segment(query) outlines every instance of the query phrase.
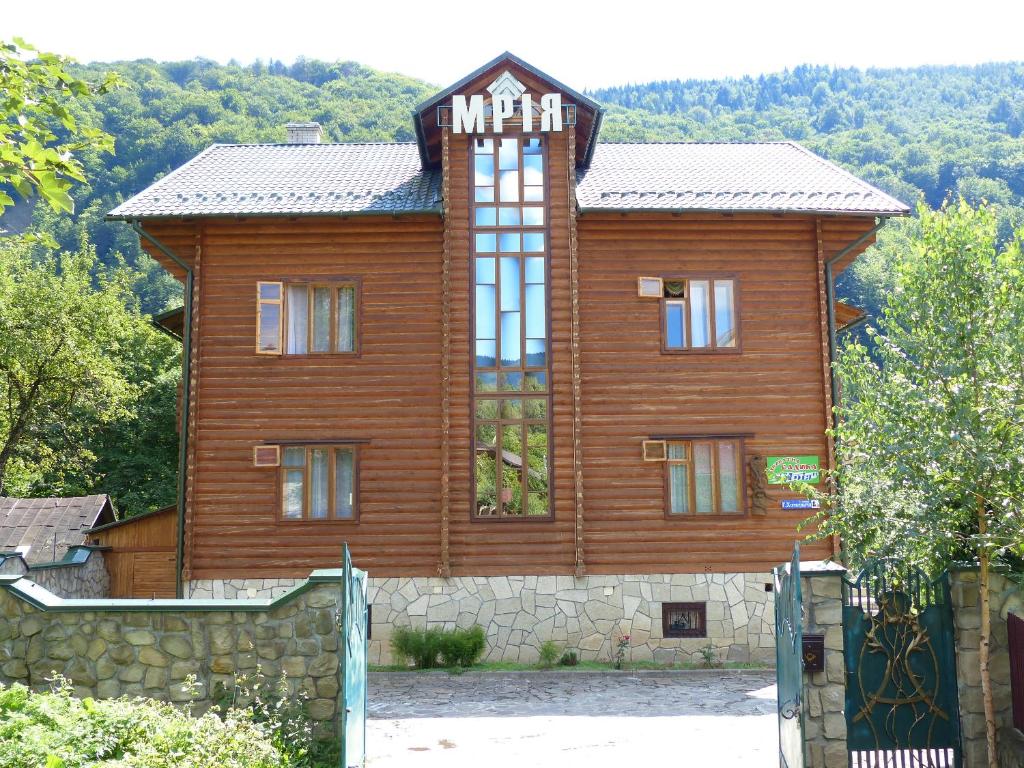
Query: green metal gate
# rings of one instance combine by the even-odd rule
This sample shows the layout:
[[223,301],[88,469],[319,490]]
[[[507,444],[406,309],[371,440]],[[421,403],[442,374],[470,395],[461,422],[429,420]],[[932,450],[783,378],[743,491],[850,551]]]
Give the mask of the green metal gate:
[[365,750],[367,695],[367,578],[365,572],[353,567],[348,546],[344,544],[344,551],[341,627],[341,710],[340,714],[341,740],[340,768],[362,768],[365,764]]
[[947,574],[931,582],[920,570],[881,560],[866,567],[854,581],[844,581],[843,622],[846,676],[846,706],[849,764],[852,768],[883,766],[912,766],[916,768],[962,768],[953,619]]
[[777,690],[780,768],[804,768],[804,754],[802,692],[802,620],[799,543],[795,543],[791,563],[774,568],[775,617],[777,670]]

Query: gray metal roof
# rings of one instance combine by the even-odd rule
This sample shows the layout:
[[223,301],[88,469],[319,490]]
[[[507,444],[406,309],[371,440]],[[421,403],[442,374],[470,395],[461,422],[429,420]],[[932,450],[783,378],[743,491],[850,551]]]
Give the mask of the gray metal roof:
[[11,553],[20,552],[27,563],[34,564],[60,560],[71,545],[84,544],[85,532],[96,525],[114,520],[109,498],[106,494],[82,497],[30,498],[0,497],[0,552]]
[[[193,217],[418,213],[440,213],[440,170],[422,170],[416,143],[379,143],[373,144],[214,145],[112,211],[109,218]],[[699,143],[599,144],[589,168],[578,172],[577,202],[582,211],[617,210],[647,210],[898,215],[909,213],[908,206],[792,142],[767,143]]]
[[353,143],[349,144],[286,144],[214,145],[114,209],[107,217],[118,219],[193,216],[374,214],[440,212],[440,171],[422,171],[416,143]]
[[590,167],[578,173],[577,200],[581,211],[632,210],[839,213],[894,215],[910,213],[906,205],[828,161],[792,142],[766,142],[758,143],[693,143],[599,144]]

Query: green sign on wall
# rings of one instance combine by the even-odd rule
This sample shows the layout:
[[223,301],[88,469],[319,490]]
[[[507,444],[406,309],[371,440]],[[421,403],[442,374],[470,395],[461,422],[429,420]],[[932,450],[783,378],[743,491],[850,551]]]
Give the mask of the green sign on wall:
[[785,455],[783,456],[767,456],[767,479],[769,484],[778,485],[800,482],[815,484],[820,483],[820,470],[819,457],[815,455],[803,455],[799,456]]

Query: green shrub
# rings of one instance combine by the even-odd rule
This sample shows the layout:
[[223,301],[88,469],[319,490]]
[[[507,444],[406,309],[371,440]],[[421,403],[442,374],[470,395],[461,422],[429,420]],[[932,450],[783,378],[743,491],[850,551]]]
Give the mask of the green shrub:
[[486,638],[482,627],[475,626],[469,629],[442,630],[438,628],[418,629],[407,627],[398,627],[393,631],[391,639],[392,656],[400,663],[412,663],[416,668],[425,669],[436,667],[440,664],[447,667],[470,667],[478,661],[486,646]]
[[73,698],[69,684],[61,682],[54,692],[36,693],[19,684],[8,687],[0,684],[0,764],[6,768],[91,768],[98,765],[116,765],[120,768],[176,768],[183,765],[192,768],[275,768],[298,765],[274,746],[267,728],[253,722],[245,711],[229,710],[222,717],[211,711],[197,718],[166,703],[142,698],[103,700]]
[[552,640],[548,640],[541,644],[539,651],[539,666],[545,669],[549,669],[554,666],[562,654],[560,646]]
[[442,636],[440,653],[443,664],[447,667],[472,667],[479,659],[486,648],[486,640],[483,628],[478,625],[468,629],[458,629],[443,632]]
[[558,663],[562,666],[576,666],[580,660],[576,651],[571,649],[564,652]]

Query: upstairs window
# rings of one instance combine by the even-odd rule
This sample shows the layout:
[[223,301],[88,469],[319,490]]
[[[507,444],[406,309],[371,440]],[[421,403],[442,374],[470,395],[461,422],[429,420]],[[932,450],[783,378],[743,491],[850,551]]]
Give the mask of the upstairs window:
[[662,461],[665,465],[666,515],[672,517],[741,514],[745,508],[745,482],[742,439],[736,438],[696,438],[690,439],[652,440],[644,442],[644,456],[647,461]]
[[355,284],[334,282],[313,283],[301,282],[260,282],[257,286],[258,315],[257,319],[258,335],[257,353],[278,355],[343,354],[355,353],[357,346],[357,293]]
[[662,350],[667,353],[699,351],[739,351],[738,316],[736,306],[736,282],[735,278],[687,277],[640,277],[638,283],[638,295],[647,298],[661,298]]
[[280,452],[280,514],[284,520],[355,520],[357,513],[357,493],[356,489],[357,459],[355,446],[283,446]]

